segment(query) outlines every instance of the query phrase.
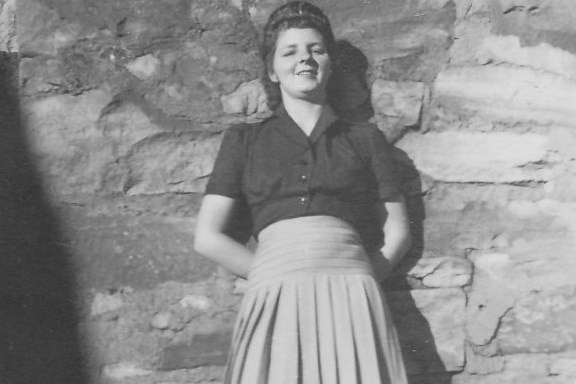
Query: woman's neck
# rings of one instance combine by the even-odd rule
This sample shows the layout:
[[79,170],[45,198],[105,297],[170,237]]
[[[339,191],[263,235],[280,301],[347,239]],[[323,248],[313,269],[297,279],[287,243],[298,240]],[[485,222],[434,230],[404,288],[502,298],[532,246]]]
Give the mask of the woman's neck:
[[308,101],[298,99],[286,98],[283,100],[284,108],[288,114],[307,136],[309,136],[317,123],[326,105],[327,104],[322,104],[312,103]]

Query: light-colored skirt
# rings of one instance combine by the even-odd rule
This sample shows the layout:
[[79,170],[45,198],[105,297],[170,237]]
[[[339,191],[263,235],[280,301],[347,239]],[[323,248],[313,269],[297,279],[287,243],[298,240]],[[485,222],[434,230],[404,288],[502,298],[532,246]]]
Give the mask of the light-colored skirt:
[[408,384],[399,344],[387,303],[374,275],[371,263],[354,229],[345,222],[331,216],[311,216],[280,221],[265,228],[259,235],[259,245],[248,280],[248,285],[235,327],[224,384]]

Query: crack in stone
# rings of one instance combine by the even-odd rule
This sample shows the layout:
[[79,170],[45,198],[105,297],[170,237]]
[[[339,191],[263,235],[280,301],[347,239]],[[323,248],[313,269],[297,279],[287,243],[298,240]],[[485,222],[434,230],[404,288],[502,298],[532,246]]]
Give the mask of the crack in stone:
[[486,346],[492,343],[496,338],[499,330],[502,324],[503,319],[507,314],[509,312],[514,308],[514,304],[504,309],[504,310],[502,314],[498,316],[498,319],[493,331],[489,339],[486,343],[482,344],[476,344],[472,343],[473,345],[483,347],[481,346]]
[[513,6],[503,11],[503,15],[504,13],[506,15],[514,12],[518,12],[535,13],[537,12],[541,9],[537,6],[532,6],[528,7],[522,6]]

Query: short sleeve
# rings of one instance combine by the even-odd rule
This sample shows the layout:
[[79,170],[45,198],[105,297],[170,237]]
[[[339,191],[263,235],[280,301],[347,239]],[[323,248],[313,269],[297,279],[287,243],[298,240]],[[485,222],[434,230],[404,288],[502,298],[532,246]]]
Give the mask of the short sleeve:
[[233,126],[224,133],[218,154],[215,161],[213,169],[206,187],[205,194],[215,194],[237,199],[242,197],[242,177],[246,156],[246,146],[243,139],[243,126]]
[[400,182],[398,173],[396,163],[392,155],[393,146],[389,144],[384,135],[376,126],[371,130],[370,141],[370,158],[372,170],[377,184],[379,198],[383,201],[387,201],[393,199],[401,194]]

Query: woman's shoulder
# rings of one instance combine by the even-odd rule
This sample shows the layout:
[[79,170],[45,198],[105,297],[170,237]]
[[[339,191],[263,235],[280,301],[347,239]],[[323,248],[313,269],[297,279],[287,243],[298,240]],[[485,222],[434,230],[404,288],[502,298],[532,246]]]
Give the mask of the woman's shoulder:
[[230,133],[238,135],[246,135],[255,130],[258,129],[261,124],[262,123],[237,123],[230,125],[227,129],[226,127],[225,133]]
[[394,152],[393,145],[389,142],[384,133],[375,123],[364,121],[360,122],[348,121],[344,121],[342,125],[351,144],[356,148],[358,153],[365,159],[376,158],[390,155]]
[[354,138],[365,142],[369,142],[375,138],[379,139],[384,137],[383,133],[376,124],[368,121],[352,121],[344,119],[341,119],[341,124],[343,128],[346,132]]
[[231,132],[235,134],[240,135],[247,136],[256,134],[263,130],[267,125],[273,122],[275,116],[271,116],[261,121],[253,122],[246,122],[233,124],[229,126],[226,130],[226,132]]
[[257,136],[257,132],[261,129],[261,122],[252,122],[250,123],[239,123],[231,125],[224,131],[224,135],[225,139],[232,141],[236,141],[244,143],[245,145],[250,143]]

